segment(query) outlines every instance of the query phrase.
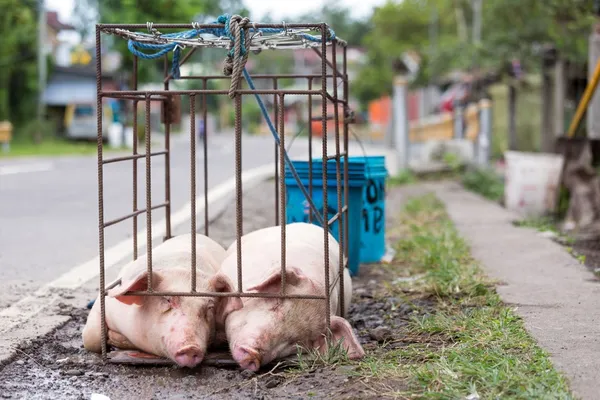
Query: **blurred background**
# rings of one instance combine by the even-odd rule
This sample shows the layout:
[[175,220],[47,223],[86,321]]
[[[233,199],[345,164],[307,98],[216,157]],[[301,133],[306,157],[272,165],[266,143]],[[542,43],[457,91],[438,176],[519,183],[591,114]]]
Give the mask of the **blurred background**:
[[[565,131],[588,81],[590,49],[598,6],[595,0],[405,0],[401,1],[359,0],[285,2],[272,0],[0,0],[0,122],[11,127],[10,152],[0,151],[0,155],[84,153],[95,153],[95,47],[94,23],[159,23],[212,22],[223,13],[244,15],[257,22],[326,22],[349,44],[348,55],[351,103],[357,114],[356,133],[366,141],[381,141],[390,124],[390,97],[398,63],[402,63],[410,83],[408,114],[411,124],[452,113],[457,104],[475,104],[483,97],[493,99],[493,156],[497,158],[508,148],[530,151],[544,150],[544,131],[560,136]],[[247,66],[251,73],[320,73],[320,59],[311,49],[295,51],[264,51],[250,56]],[[123,39],[103,35],[102,47],[103,81],[105,88],[129,88],[132,83],[131,69],[132,58]],[[221,74],[224,50],[199,50],[182,69],[182,74]],[[209,97],[209,132],[225,132],[232,129],[233,111],[230,100],[225,96]],[[290,99],[286,104],[286,132],[306,134],[306,103]],[[139,89],[162,88],[163,64],[161,60],[140,62]],[[249,98],[244,107],[244,129],[247,134],[269,134],[254,99]],[[112,102],[105,117],[131,128],[134,113],[130,104]],[[158,103],[152,110],[153,126],[159,127],[160,107]],[[171,87],[199,87],[200,81],[187,81]],[[279,83],[287,87],[306,84],[290,80]],[[175,131],[187,125],[185,117]],[[143,138],[143,127],[139,127],[138,137]],[[228,79],[217,83],[228,87]],[[589,126],[582,125],[580,129],[584,133]]]

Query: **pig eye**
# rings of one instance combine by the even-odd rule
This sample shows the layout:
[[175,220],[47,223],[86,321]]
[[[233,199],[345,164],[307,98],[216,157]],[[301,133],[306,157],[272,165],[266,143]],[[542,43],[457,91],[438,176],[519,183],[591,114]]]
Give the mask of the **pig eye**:
[[169,297],[162,297],[161,300],[161,307],[163,312],[165,312],[169,311],[172,307],[172,299]]

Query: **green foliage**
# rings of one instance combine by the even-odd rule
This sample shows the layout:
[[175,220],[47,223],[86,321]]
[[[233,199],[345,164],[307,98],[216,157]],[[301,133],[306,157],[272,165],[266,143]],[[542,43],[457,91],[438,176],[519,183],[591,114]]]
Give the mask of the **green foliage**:
[[348,42],[348,46],[356,46],[360,45],[362,41],[372,26],[368,19],[354,19],[351,15],[351,9],[338,5],[330,5],[323,6],[317,13],[308,13],[293,19],[297,22],[325,22],[335,31],[336,36]]
[[[518,147],[521,151],[534,151],[539,148],[541,140],[541,115],[539,111],[541,108],[541,94],[540,83],[529,79],[529,86],[525,89],[520,89],[517,97],[516,114],[517,141]],[[492,131],[502,133],[508,132],[508,87],[504,84],[496,84],[489,87],[489,92],[494,100],[492,106]],[[508,148],[508,139],[506,134],[499,134],[493,136],[492,145],[492,158],[500,158]]]
[[[554,216],[544,216],[542,217],[528,218],[516,221],[513,224],[518,227],[529,228],[534,229],[539,232],[552,232],[560,243],[571,246],[575,243],[575,238],[560,231],[559,226],[559,220]],[[571,253],[573,253],[573,249],[569,247],[566,249]],[[577,254],[572,254],[577,258]]]
[[353,88],[363,104],[391,91],[393,74],[392,62],[407,50],[417,51],[423,60],[416,84],[423,84],[455,69],[469,69],[474,65],[506,74],[512,59],[518,58],[526,69],[533,72],[540,67],[541,45],[554,44],[563,57],[578,62],[586,60],[588,35],[594,21],[592,0],[504,0],[482,1],[481,42],[477,43],[472,37],[474,14],[470,0],[405,0],[401,2],[389,2],[375,11],[371,19],[371,30],[362,42],[368,49],[368,60]]
[[[392,63],[404,53],[409,50],[417,50],[422,57],[426,57],[429,74],[436,73],[438,60],[428,56],[428,50],[431,45],[430,40],[430,22],[433,15],[439,15],[437,47],[443,49],[449,46],[454,50],[456,26],[452,12],[452,4],[446,0],[405,0],[397,3],[388,2],[375,11],[371,19],[371,29],[368,35],[364,38],[363,43],[368,50],[368,61],[361,71],[358,79],[353,85],[353,90],[363,103],[382,95],[391,93],[393,73]],[[456,54],[448,52],[443,54],[452,54],[454,59],[461,59]]]
[[343,346],[343,339],[336,340],[326,339],[327,345],[327,350],[323,353],[316,349],[312,349],[297,345],[297,359],[294,363],[297,370],[305,372],[309,371],[313,371],[318,368],[347,363],[349,360],[347,352]]
[[10,120],[17,129],[24,122],[33,118],[36,112],[37,76],[36,56],[37,42],[37,20],[36,3],[17,0],[1,0],[0,5],[0,120]]
[[[246,13],[242,6],[240,1],[236,0],[217,2],[209,0],[102,0],[100,4],[100,22],[105,23],[144,23],[148,22],[159,23],[183,23],[195,21],[212,22],[223,12],[227,12],[231,14],[240,13]],[[139,63],[139,78],[141,82],[154,80],[162,78],[164,61],[162,57],[156,60],[145,60]],[[123,69],[128,70],[132,64],[133,57],[127,48],[127,41],[119,38],[114,41],[114,47],[123,54]],[[169,66],[172,60],[172,52],[169,56]],[[164,33],[171,32],[168,30],[160,30]]]
[[591,28],[596,21],[592,12],[595,0],[548,0],[543,3],[545,3],[551,16],[551,22],[547,27],[550,41],[554,43],[563,56],[571,60],[578,62],[583,62],[587,61],[588,44],[588,38]]
[[408,169],[403,169],[405,170],[400,171],[398,175],[394,177],[388,179],[389,184],[393,186],[399,185],[403,185],[412,184],[417,182],[417,179],[413,173]]
[[549,231],[556,233],[558,233],[556,222],[553,218],[549,217],[541,217],[535,218],[521,220],[514,223],[515,226],[522,227],[532,228],[540,232]]
[[465,187],[470,190],[481,195],[490,200],[498,202],[503,198],[504,190],[504,184],[502,180],[493,169],[470,169],[463,175],[462,182]]

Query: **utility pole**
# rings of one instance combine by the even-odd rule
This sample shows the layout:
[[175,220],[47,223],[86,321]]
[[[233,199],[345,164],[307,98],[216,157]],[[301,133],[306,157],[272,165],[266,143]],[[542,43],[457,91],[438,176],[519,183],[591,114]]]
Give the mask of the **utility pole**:
[[[473,16],[473,42],[475,49],[473,56],[473,68],[476,69],[479,67],[479,49],[481,45],[482,14],[482,0],[472,0]],[[475,79],[474,84],[474,90],[479,98],[482,87],[477,79]]]
[[38,105],[37,114],[38,124],[36,141],[40,142],[42,138],[42,124],[45,112],[45,108],[43,98],[44,92],[46,85],[47,73],[45,51],[46,26],[47,22],[46,19],[45,0],[38,0]]
[[482,17],[482,0],[473,0],[473,41],[475,45],[479,45],[481,42]]
[[438,43],[438,17],[438,11],[435,7],[430,14],[429,31],[429,45],[430,57],[434,57],[437,51]]

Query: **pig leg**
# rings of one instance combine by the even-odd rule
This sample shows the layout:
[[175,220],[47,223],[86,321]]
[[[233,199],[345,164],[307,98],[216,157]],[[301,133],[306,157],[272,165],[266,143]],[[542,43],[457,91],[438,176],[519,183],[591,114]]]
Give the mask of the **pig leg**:
[[94,303],[91,309],[84,327],[82,333],[84,348],[89,351],[100,353],[101,351],[101,320],[99,298]]
[[117,348],[124,350],[140,350],[135,346],[123,335],[116,331],[108,329],[108,344]]
[[[352,300],[352,280],[348,269],[346,267],[344,270],[344,314],[347,318],[349,312],[351,300]],[[338,315],[340,315],[339,312]]]
[[[86,323],[82,332],[84,348],[93,352],[100,353],[102,348],[100,302],[99,298],[97,298],[92,307],[88,316]],[[108,328],[108,344],[121,349],[126,349],[137,350],[137,348],[124,336],[118,332]]]

